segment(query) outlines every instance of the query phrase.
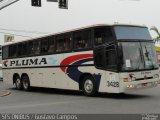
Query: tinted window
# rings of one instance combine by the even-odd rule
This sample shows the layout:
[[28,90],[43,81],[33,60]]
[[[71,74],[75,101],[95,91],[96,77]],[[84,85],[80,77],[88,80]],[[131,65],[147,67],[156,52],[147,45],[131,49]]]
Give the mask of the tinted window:
[[56,41],[57,43],[56,46],[57,44],[56,51],[57,52],[67,51],[71,49],[71,35],[70,34],[66,34],[64,35],[60,35],[56,37]]
[[94,36],[95,38],[94,37],[95,41],[95,45],[100,45],[104,43],[113,41],[113,35],[110,27],[106,28],[108,27],[102,27],[100,28],[96,28],[94,32]]
[[48,39],[48,53],[54,53],[55,51],[55,41],[53,36],[49,38]]
[[48,39],[47,38],[42,40],[41,41],[41,53],[48,53],[49,48]]
[[117,64],[116,57],[116,51],[114,46],[109,46],[111,47],[107,47],[106,54],[106,67],[116,66],[115,65]]
[[130,39],[134,40],[132,39],[141,40],[151,40],[152,39],[149,33],[148,28],[142,27],[137,27],[123,26],[115,26],[114,28],[117,39]]
[[80,31],[75,33],[74,35],[75,45],[75,49],[82,49],[91,48],[91,31],[90,30],[86,30],[84,31]]
[[9,49],[8,51],[8,46],[6,46],[2,48],[3,55],[3,59],[7,59],[8,57],[8,53]]
[[29,54],[32,55],[38,55],[40,52],[40,41],[30,41],[29,44]]
[[27,43],[22,43],[18,44],[18,56],[21,57],[19,56],[23,56],[27,55],[28,52],[27,49],[28,51],[27,47]]
[[104,62],[105,58],[104,53],[104,48],[96,48],[98,49],[94,50],[94,57],[95,59],[94,60],[96,67],[101,68],[105,68],[105,60]]
[[16,57],[17,47],[16,45],[13,45],[9,46],[9,57]]

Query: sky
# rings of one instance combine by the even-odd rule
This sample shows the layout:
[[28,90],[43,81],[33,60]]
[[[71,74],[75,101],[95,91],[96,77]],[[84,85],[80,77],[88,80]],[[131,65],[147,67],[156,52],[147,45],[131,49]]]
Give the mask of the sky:
[[[68,0],[69,2],[68,9],[58,9],[58,2],[47,2],[47,0],[42,0],[42,7],[31,7],[31,0],[21,0],[4,9],[0,10],[0,44],[4,44],[4,35],[14,35],[15,41],[19,41],[45,35],[46,34],[54,33],[90,25],[103,23],[103,24],[119,22],[120,23],[134,24],[145,25],[150,28],[150,27],[155,26],[160,30],[160,17],[159,13],[160,9],[159,4],[160,6],[160,0]],[[157,36],[154,31],[150,31],[153,37]]]

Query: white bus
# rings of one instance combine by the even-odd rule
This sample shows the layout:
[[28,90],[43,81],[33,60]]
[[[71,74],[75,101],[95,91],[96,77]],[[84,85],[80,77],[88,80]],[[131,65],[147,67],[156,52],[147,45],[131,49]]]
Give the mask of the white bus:
[[156,53],[153,40],[152,40],[147,27],[143,26],[131,25],[115,24],[111,25],[103,24],[94,25],[72,30],[50,35],[15,43],[10,44],[2,46],[3,56],[3,76],[4,82],[14,84],[17,89],[21,89],[28,90],[32,87],[43,87],[63,89],[78,90],[83,91],[85,95],[89,96],[93,96],[98,92],[119,93],[123,93],[130,90],[134,90],[155,87],[160,83],[158,67]]

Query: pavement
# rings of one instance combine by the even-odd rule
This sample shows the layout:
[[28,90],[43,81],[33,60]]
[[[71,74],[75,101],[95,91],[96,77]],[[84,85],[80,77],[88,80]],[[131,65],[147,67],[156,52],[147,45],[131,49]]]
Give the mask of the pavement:
[[[11,91],[9,90],[5,90],[7,89],[3,86],[1,86],[0,91],[0,97],[3,97],[11,94]],[[3,79],[0,78],[0,81],[2,85]]]
[[0,90],[0,97],[3,97],[8,95],[11,94],[11,91],[7,90]]
[[140,90],[130,91],[125,92],[127,93],[121,94],[117,94],[101,93],[99,94],[95,97],[88,97],[84,96],[82,92],[74,91],[45,88],[34,88],[33,87],[31,91],[26,91],[16,90],[13,86],[0,81],[0,91],[7,90],[11,92],[8,96],[0,97],[0,113],[28,113],[26,114],[33,113],[48,113],[73,114],[143,114],[152,113],[159,114],[160,112],[160,86],[153,88]]

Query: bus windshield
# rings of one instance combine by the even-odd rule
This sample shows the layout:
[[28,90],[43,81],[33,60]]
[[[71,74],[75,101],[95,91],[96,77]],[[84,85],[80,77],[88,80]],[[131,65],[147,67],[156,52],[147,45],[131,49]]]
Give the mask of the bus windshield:
[[157,69],[158,67],[158,65],[156,57],[156,53],[154,49],[154,44],[151,42],[122,42],[120,43],[121,45],[123,54],[123,58],[122,69],[123,71],[130,70],[142,70],[153,69]]
[[123,39],[127,40],[125,39],[130,40],[150,40],[152,39],[149,33],[148,28],[144,27],[127,26],[115,26],[114,29],[116,36],[117,40],[123,40],[121,39],[125,40]]

